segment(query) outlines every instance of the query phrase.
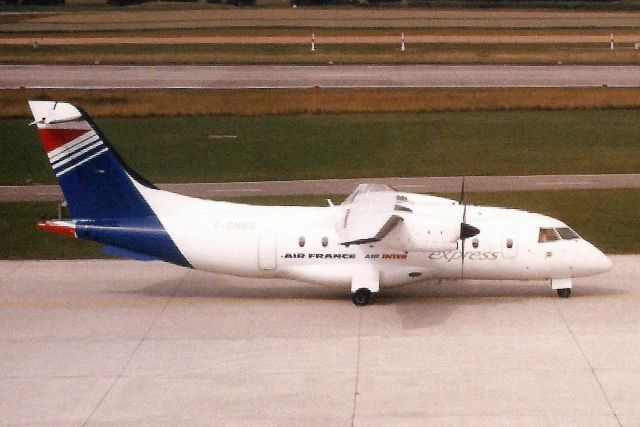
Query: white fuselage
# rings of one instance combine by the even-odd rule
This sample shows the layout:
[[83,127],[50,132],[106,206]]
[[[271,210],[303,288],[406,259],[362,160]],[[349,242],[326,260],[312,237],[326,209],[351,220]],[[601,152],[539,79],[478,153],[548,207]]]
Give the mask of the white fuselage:
[[[349,286],[357,273],[372,272],[378,275],[380,286],[395,286],[423,280],[438,279],[540,280],[551,279],[564,279],[593,275],[607,270],[612,266],[607,257],[587,241],[577,238],[539,243],[540,228],[568,227],[563,223],[553,218],[520,210],[467,205],[466,221],[481,230],[480,234],[465,241],[464,268],[460,240],[453,247],[420,249],[400,240],[399,230],[394,230],[380,242],[346,246],[341,244],[340,229],[345,220],[346,210],[343,206],[315,207],[255,206],[196,199],[139,186],[140,190],[181,252],[195,269],[249,277],[279,277],[329,285]],[[397,193],[407,198],[413,209],[412,218],[420,218],[421,211],[425,213],[424,233],[438,233],[437,218],[460,221],[463,207],[452,200],[408,193]],[[413,246],[415,250],[397,249]]]

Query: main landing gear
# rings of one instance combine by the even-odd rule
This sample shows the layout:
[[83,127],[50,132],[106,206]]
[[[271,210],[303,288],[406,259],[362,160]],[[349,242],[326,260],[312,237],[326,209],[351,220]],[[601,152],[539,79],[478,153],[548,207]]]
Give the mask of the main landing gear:
[[369,289],[365,288],[360,288],[352,293],[352,299],[353,303],[357,306],[363,306],[368,305],[372,297],[372,293]]
[[569,298],[571,294],[572,283],[571,279],[551,279],[552,289],[556,290],[559,297],[562,298]]
[[358,270],[353,276],[351,284],[352,300],[355,306],[364,306],[369,304],[373,294],[379,292],[380,275],[379,271],[371,269]]

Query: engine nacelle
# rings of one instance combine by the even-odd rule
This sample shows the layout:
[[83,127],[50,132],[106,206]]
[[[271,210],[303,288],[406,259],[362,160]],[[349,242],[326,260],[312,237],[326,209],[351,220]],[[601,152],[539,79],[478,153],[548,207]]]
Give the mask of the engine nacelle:
[[384,245],[403,250],[414,252],[420,252],[454,250],[457,249],[460,235],[460,222],[440,219],[434,220],[426,216],[414,215],[407,215],[402,223],[397,226],[393,231],[389,233],[383,241]]

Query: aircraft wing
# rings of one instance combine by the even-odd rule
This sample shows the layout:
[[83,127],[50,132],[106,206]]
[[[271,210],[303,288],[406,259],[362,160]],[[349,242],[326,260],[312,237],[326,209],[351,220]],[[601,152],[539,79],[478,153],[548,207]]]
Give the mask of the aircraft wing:
[[377,242],[381,240],[399,224],[403,221],[403,217],[398,213],[402,211],[411,211],[407,208],[400,205],[397,193],[393,191],[363,192],[357,190],[346,205],[346,212],[343,225],[341,245],[356,245]]

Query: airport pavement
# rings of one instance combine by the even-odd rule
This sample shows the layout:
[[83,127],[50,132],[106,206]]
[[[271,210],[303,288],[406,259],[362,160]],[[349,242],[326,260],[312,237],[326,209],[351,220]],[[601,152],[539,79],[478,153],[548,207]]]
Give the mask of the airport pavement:
[[605,275],[574,281],[574,296],[567,300],[556,297],[547,284],[484,282],[421,284],[385,291],[371,307],[355,308],[346,290],[278,280],[252,280],[197,272],[165,264],[122,261],[0,261],[0,424],[64,425],[402,425],[634,426],[640,424],[640,256],[613,256],[614,269]]
[[338,88],[391,88],[444,87],[449,88],[514,87],[640,87],[640,66],[632,65],[417,65],[313,65],[305,66],[283,65],[222,65],[218,66],[178,65],[154,66],[96,65],[0,65],[0,88],[69,88],[92,89],[121,88],[199,88],[222,89],[267,88],[310,88],[315,87]]
[[[400,191],[420,193],[449,192],[460,192],[463,177],[389,177],[385,178],[364,178],[342,179],[276,181],[246,182],[158,184],[158,188],[191,196],[210,199],[243,196],[293,195],[315,194],[319,195],[350,194],[361,182],[382,183],[390,185]],[[598,174],[594,175],[541,175],[519,176],[465,176],[465,189],[470,192],[546,190],[574,190],[595,189],[640,188],[640,174]],[[0,186],[0,201],[58,201],[63,199],[59,185],[32,185],[30,186]]]

